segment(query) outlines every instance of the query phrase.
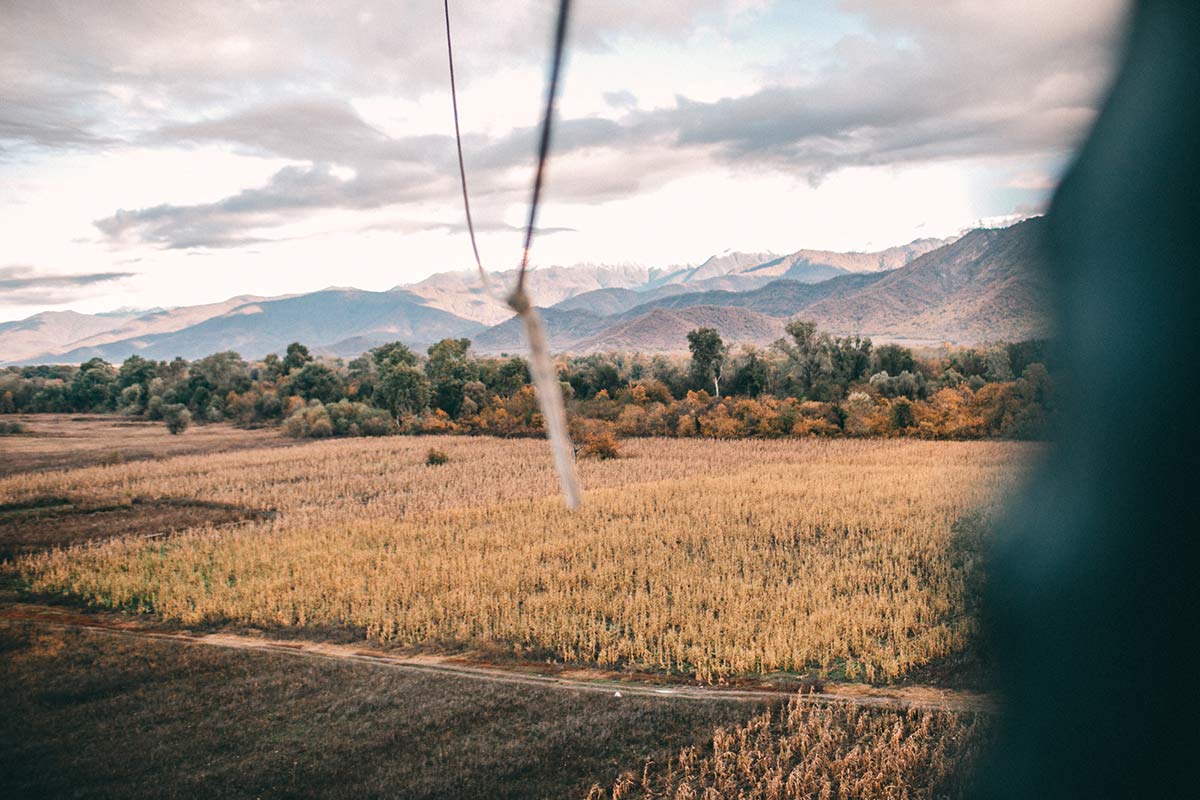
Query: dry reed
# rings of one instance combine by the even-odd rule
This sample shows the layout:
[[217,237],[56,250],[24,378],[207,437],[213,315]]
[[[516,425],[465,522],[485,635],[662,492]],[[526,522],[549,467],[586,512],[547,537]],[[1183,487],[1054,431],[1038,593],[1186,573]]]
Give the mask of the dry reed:
[[835,798],[877,798],[900,800],[967,796],[971,769],[987,739],[986,723],[981,717],[928,710],[873,710],[841,706],[817,706],[798,698],[776,715],[766,711],[736,729],[716,729],[710,747],[684,749],[668,765],[645,764],[640,775],[626,772],[609,788],[593,787],[587,800],[632,800],[644,798],[672,798],[676,800],[714,800],[734,797],[747,800],[831,800]]

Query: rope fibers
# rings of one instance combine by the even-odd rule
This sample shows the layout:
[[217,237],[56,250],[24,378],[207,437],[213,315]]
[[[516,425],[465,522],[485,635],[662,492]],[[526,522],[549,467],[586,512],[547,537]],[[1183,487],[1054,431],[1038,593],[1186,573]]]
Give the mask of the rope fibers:
[[[544,172],[551,145],[554,108],[560,82],[562,60],[565,46],[570,0],[560,0],[556,25],[552,62],[527,225],[516,286],[506,300],[507,305],[522,318],[530,353],[530,370],[545,423],[554,461],[566,505],[577,510],[583,498],[575,466],[574,451],[569,435],[562,393],[542,323],[526,291],[526,274],[544,178]],[[454,64],[449,5],[449,0],[444,0],[447,47],[456,144],[464,208],[473,253],[482,284],[489,293],[495,294],[479,254],[470,206],[463,153]]]

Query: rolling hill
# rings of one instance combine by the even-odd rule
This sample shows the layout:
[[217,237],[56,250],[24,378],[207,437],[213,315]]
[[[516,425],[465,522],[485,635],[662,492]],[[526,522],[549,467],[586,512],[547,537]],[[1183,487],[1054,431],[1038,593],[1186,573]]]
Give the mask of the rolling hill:
[[955,243],[925,255],[854,292],[834,293],[805,306],[803,313],[830,330],[855,330],[872,335],[902,338],[943,339],[952,341],[1015,340],[1049,335],[1048,284],[1040,267],[1046,226],[1045,218],[1035,218],[1004,229],[981,229],[970,232]]
[[234,350],[249,358],[260,358],[271,352],[280,352],[292,341],[308,342],[319,352],[322,346],[357,337],[370,341],[402,340],[417,346],[426,345],[447,337],[471,336],[483,328],[479,324],[424,305],[422,300],[404,292],[370,292],[352,289],[331,289],[298,296],[243,304],[228,312],[177,331],[138,337],[74,349],[53,357],[60,362],[73,363],[96,357],[117,362],[134,353],[148,358],[169,359],[177,356],[192,359],[220,351]]
[[[612,319],[581,309],[563,309],[553,307],[538,309],[551,348],[555,350],[575,349],[577,343],[600,333],[612,325]],[[506,352],[524,352],[526,345],[523,323],[515,316],[483,331],[472,338],[472,347],[479,352],[497,353]]]
[[133,313],[96,315],[83,314],[72,311],[51,311],[39,313],[25,319],[0,323],[0,359],[15,361],[50,353],[63,344],[72,342],[100,334],[118,327],[137,315]]
[[252,295],[242,295],[221,302],[168,309],[157,309],[88,315],[74,312],[45,312],[18,322],[0,323],[0,360],[11,361],[33,358],[45,360],[52,356],[146,336],[177,331],[231,311],[243,305],[268,299]]
[[743,308],[708,306],[692,306],[678,309],[655,309],[630,319],[622,321],[589,338],[572,345],[569,349],[579,352],[616,351],[640,351],[661,352],[687,350],[687,332],[700,327],[716,328],[726,342],[768,344],[784,335],[784,320]]

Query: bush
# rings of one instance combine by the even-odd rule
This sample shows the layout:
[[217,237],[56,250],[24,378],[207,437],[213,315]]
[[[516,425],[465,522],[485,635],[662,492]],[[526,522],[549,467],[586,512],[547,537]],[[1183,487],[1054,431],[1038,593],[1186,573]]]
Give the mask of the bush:
[[907,398],[899,397],[892,402],[890,408],[890,419],[893,429],[898,432],[902,432],[916,426],[916,420],[913,405]]
[[397,431],[397,425],[387,412],[362,403],[344,400],[326,405],[314,400],[307,405],[294,411],[286,420],[285,430],[288,435],[297,438],[308,438],[374,436],[388,435]]
[[619,458],[619,446],[615,435],[610,431],[605,430],[586,435],[577,453],[582,457],[592,457],[602,460]]
[[322,438],[334,435],[333,426],[328,411],[319,401],[313,401],[310,405],[297,409],[287,420],[285,424],[285,430],[288,435],[294,438]]
[[177,435],[186,430],[190,424],[191,420],[191,415],[187,408],[181,404],[166,404],[161,407],[161,413],[170,434]]
[[325,406],[335,436],[381,436],[395,433],[397,429],[396,423],[387,411],[359,402],[342,400]]
[[4,422],[0,421],[0,435],[15,435],[25,433],[25,426],[17,422]]
[[448,455],[443,451],[431,447],[427,452],[425,462],[427,466],[437,466],[449,463],[450,459]]

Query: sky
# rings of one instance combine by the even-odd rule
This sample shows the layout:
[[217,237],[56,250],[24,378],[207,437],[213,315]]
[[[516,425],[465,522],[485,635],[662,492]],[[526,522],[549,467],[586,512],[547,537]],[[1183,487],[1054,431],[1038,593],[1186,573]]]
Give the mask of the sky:
[[[0,1],[0,321],[64,308],[84,312],[191,305],[248,293],[271,296],[342,286],[381,290],[473,264],[458,184],[441,2],[334,2],[125,0],[115,4],[49,0]],[[574,0],[553,151],[531,259],[534,266],[597,263],[661,266],[699,262],[722,251],[873,250],[1037,213],[1046,204],[1101,103],[1113,70],[1127,5],[1123,0]],[[519,262],[555,13],[554,0],[450,0],[467,174],[485,267],[509,270]]]

